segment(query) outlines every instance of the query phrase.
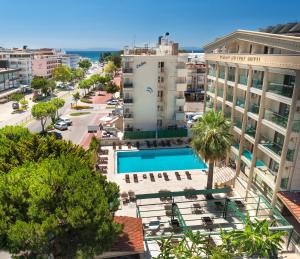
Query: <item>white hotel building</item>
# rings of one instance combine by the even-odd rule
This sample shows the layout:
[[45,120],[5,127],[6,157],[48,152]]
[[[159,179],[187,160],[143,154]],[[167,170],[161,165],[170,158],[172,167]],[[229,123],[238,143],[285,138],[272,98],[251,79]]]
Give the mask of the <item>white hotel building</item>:
[[178,55],[178,44],[171,41],[164,37],[160,37],[156,48],[150,48],[146,47],[142,48],[125,49],[122,59],[124,110],[124,131],[155,131],[159,129],[172,129],[183,126],[184,122],[184,110],[185,98],[184,93],[186,90],[186,69],[185,64],[187,61],[187,55]]
[[300,191],[300,155],[299,151],[300,137],[300,37],[272,33],[238,30],[224,37],[218,39],[204,46],[207,71],[206,90],[206,96],[208,100],[205,105],[205,111],[212,109],[220,111],[233,122],[232,134],[234,135],[234,144],[231,148],[230,158],[235,161],[237,175],[236,188],[242,191],[251,189],[260,191],[272,201],[272,206],[276,204],[279,191]]

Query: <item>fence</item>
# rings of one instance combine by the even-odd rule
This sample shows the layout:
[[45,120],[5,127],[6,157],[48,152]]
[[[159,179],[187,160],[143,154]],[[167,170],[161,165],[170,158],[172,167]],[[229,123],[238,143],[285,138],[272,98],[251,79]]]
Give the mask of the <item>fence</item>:
[[183,137],[187,137],[188,134],[187,129],[179,128],[181,129],[174,129],[170,130],[166,129],[162,130],[158,130],[156,135],[156,131],[125,131],[124,134],[124,139],[147,139],[156,138],[157,135],[157,138],[170,138]]

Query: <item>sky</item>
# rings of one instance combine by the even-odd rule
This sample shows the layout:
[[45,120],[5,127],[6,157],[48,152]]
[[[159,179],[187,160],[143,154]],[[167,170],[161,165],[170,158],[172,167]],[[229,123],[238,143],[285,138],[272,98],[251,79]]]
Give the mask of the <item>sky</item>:
[[238,29],[255,30],[280,23],[300,21],[300,0],[159,0],[47,0],[0,0],[0,23],[1,27],[0,40],[0,47],[21,47],[26,44],[31,48],[48,47],[70,49],[111,48],[121,49],[125,46],[140,45],[147,43],[154,44],[159,36],[169,31],[171,39],[186,47],[195,47],[200,48],[205,44]]

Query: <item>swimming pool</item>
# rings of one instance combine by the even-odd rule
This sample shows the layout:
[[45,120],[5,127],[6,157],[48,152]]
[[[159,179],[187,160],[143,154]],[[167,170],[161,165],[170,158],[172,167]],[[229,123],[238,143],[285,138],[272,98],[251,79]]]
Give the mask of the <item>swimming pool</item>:
[[178,148],[174,149],[158,149],[150,150],[128,151],[118,151],[116,155],[117,162],[117,173],[146,172],[157,171],[180,170],[203,169],[207,169],[207,165],[195,154],[191,148]]

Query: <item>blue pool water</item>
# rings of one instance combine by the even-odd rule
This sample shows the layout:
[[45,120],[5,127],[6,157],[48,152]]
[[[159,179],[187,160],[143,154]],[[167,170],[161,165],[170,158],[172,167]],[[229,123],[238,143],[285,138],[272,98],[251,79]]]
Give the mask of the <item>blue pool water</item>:
[[118,173],[142,172],[157,171],[178,170],[201,169],[207,169],[207,165],[196,155],[191,148],[181,148],[177,149],[163,149],[151,150],[129,151],[121,151],[117,152],[117,169]]

